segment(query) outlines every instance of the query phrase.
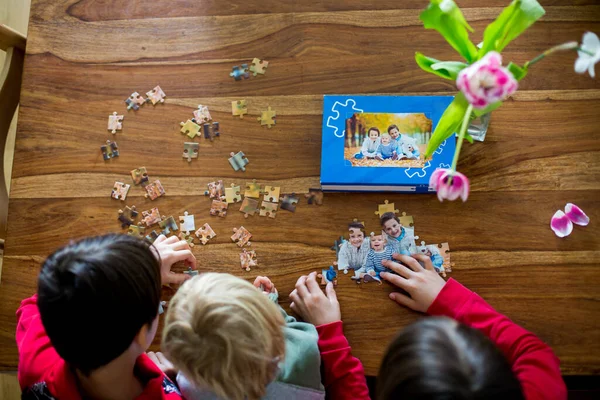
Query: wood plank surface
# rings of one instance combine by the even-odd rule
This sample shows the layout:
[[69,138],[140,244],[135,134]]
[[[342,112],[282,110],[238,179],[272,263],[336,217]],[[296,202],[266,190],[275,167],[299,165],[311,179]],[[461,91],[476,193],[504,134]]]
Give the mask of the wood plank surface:
[[[162,214],[178,216],[186,210],[195,215],[197,225],[208,221],[218,235],[206,246],[195,246],[201,270],[228,272],[250,279],[258,274],[271,276],[281,293],[280,304],[289,309],[288,294],[299,276],[330,265],[336,255],[329,248],[354,217],[366,221],[368,231],[378,229],[375,207],[386,198],[415,217],[416,234],[429,243],[449,241],[455,266],[451,276],[476,291],[498,309],[549,343],[560,357],[564,374],[600,374],[600,280],[598,268],[600,253],[600,114],[600,82],[573,72],[575,54],[562,54],[535,66],[512,99],[494,113],[486,142],[465,146],[458,169],[470,176],[473,190],[467,203],[439,203],[435,195],[327,193],[322,206],[310,206],[302,199],[295,214],[280,211],[276,219],[253,217],[245,220],[234,205],[225,220],[209,216],[210,200],[203,195],[207,182],[219,179],[240,184],[256,179],[263,183],[280,185],[284,192],[304,193],[319,184],[322,108],[322,94],[345,93],[420,95],[455,93],[453,84],[422,72],[413,60],[415,50],[447,61],[458,58],[436,32],[424,30],[417,18],[426,1],[244,1],[206,1],[201,8],[188,1],[33,0],[22,91],[0,299],[0,369],[16,369],[15,312],[20,300],[34,293],[40,264],[50,252],[74,238],[120,231],[116,212],[126,204],[135,204],[140,211],[157,206]],[[420,317],[388,300],[389,286],[357,285],[342,275],[338,289],[345,330],[354,351],[371,375],[376,374],[386,344],[403,327]],[[569,40],[580,40],[585,30],[600,32],[600,7],[596,1],[541,0],[548,14],[506,49],[504,59],[525,62],[552,45]],[[198,104],[207,104],[214,118],[220,122],[222,136],[213,142],[200,141],[200,158],[189,164],[181,158],[183,137],[179,132],[179,122],[187,120]],[[129,171],[142,165],[164,184],[168,195],[153,202],[143,198],[142,188],[132,186],[126,202],[113,201],[109,195],[114,181],[130,182]],[[557,239],[549,228],[550,216],[568,202],[577,203],[593,220],[587,228],[576,227],[570,238]],[[484,28],[509,1],[459,1],[476,32],[472,41],[479,42]],[[239,269],[238,248],[230,241],[231,229],[242,224],[251,231],[260,266],[248,273]],[[134,91],[144,93],[159,83],[168,96],[165,104],[127,112],[123,101]],[[270,61],[267,74],[236,83],[229,75],[232,66],[262,56]],[[244,150],[250,161],[245,173],[233,171],[226,160],[230,151]],[[269,104],[278,112],[277,125],[270,129],[261,127],[254,118]],[[98,147],[111,138],[117,139],[122,156],[105,163]],[[123,131],[113,136],[106,131],[106,116],[114,111],[125,113]],[[242,98],[248,99],[249,115],[242,120],[230,115],[230,102]],[[173,290],[163,289],[163,298],[171,298]]]

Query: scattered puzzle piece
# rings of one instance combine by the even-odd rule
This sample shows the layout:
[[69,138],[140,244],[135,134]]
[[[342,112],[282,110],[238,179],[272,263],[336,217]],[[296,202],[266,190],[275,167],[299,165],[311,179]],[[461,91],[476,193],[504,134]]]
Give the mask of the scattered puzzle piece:
[[104,160],[108,160],[114,157],[118,157],[119,155],[118,147],[116,142],[112,142],[109,140],[107,140],[105,145],[101,146],[101,151],[103,155]]
[[198,124],[210,121],[212,118],[209,111],[207,106],[199,105],[198,104],[198,109],[193,112],[195,121],[194,122],[198,123]]
[[323,193],[321,189],[310,188],[308,194],[305,194],[305,196],[308,200],[308,204],[311,204],[322,205],[323,201]]
[[[214,137],[216,137],[220,136],[219,126],[219,122],[212,122],[212,124],[207,122],[202,125],[202,129],[204,136],[205,139],[208,139],[212,141]],[[191,120],[195,122],[195,119]]]
[[316,277],[321,279],[321,284],[322,286],[326,286],[329,282],[332,282],[334,286],[337,286],[337,273],[334,267],[337,266],[337,262],[335,262],[327,269],[323,269],[320,274],[316,275],[318,276]]
[[119,210],[119,214],[118,219],[121,223],[122,224],[122,228],[125,228],[135,223],[135,219],[138,215],[135,205],[130,207],[126,206],[124,210]]
[[295,194],[295,193],[290,194],[292,195],[284,195],[284,197],[280,198],[281,202],[280,207],[280,209],[292,212],[295,212],[296,208],[296,204],[298,203],[299,199]]
[[145,228],[141,226],[131,225],[129,226],[128,235],[134,236],[138,238],[143,239],[145,235]]
[[242,226],[239,227],[241,228],[233,228],[234,233],[231,237],[231,240],[237,244],[240,248],[246,245],[250,246],[251,244],[249,241],[252,236],[252,235],[247,229]]
[[266,201],[261,202],[261,208],[259,214],[261,216],[267,216],[271,218],[275,218],[277,214],[278,205],[279,204]]
[[245,249],[243,249],[243,251],[240,255],[240,262],[241,268],[247,271],[249,271],[252,269],[249,267],[257,266],[257,256],[255,251],[253,250],[249,251]]
[[242,202],[240,209],[240,212],[244,213],[246,218],[250,215],[254,215],[258,210],[258,200],[246,196]]
[[195,229],[194,215],[189,214],[185,211],[183,216],[179,216],[180,227],[181,231],[188,233],[194,231]]
[[182,155],[183,158],[186,158],[189,163],[193,159],[197,159],[198,157],[199,148],[199,144],[194,142],[184,142],[184,149]]
[[130,188],[130,185],[119,182],[115,182],[111,193],[111,197],[118,200],[125,200],[125,199]]
[[225,198],[227,203],[233,203],[241,201],[242,199],[240,188],[240,186],[236,186],[232,183],[230,188],[225,188]]
[[246,186],[244,194],[245,197],[258,198],[259,198],[262,192],[262,190],[260,186],[260,184],[257,184],[255,179],[250,183],[246,182]]
[[375,215],[378,215],[380,218],[384,213],[388,212],[391,212],[395,214],[399,212],[399,210],[395,208],[395,203],[391,203],[390,204],[388,200],[384,200],[384,204],[379,204],[378,207],[378,211],[375,212]]
[[235,171],[240,171],[238,170],[246,171],[245,167],[249,162],[249,161],[245,156],[245,154],[241,151],[240,151],[236,154],[233,152],[230,153],[229,163]]
[[147,102],[148,101],[150,101],[154,106],[158,103],[164,103],[164,99],[166,95],[161,88],[158,85],[150,91],[145,94],[148,98]]
[[210,239],[215,238],[216,234],[213,230],[208,223],[206,223],[198,229],[195,233],[195,234],[203,245],[206,245]]
[[148,227],[155,224],[159,223],[161,220],[161,215],[158,209],[159,208],[152,208],[148,210],[142,212],[142,217],[141,222],[145,224]]
[[228,203],[224,201],[218,200],[213,200],[211,205],[210,214],[210,215],[214,216],[225,217],[227,213]]
[[166,217],[162,216],[162,221],[159,222],[159,227],[163,230],[160,232],[166,236],[167,236],[173,232],[178,230],[178,227],[173,216]]
[[264,192],[264,200],[275,203],[279,202],[280,188],[280,187],[269,186],[265,186]]
[[134,183],[135,185],[147,183],[149,179],[146,168],[145,167],[141,167],[136,169],[135,169],[130,172]]
[[275,119],[276,115],[276,111],[272,110],[270,106],[268,106],[268,110],[266,111],[262,111],[261,116],[256,119],[261,123],[262,126],[267,125],[269,129],[270,127],[276,123]]
[[187,232],[180,232],[178,236],[181,240],[185,240],[188,244],[190,247],[194,247],[194,242],[193,244],[194,237]]
[[205,195],[210,195],[208,196],[212,199],[219,199],[223,200],[225,198],[224,195],[224,188],[223,181],[221,180],[220,180],[208,183],[208,189],[209,190],[205,191]]
[[159,180],[155,180],[154,182],[148,184],[144,187],[147,193],[144,197],[154,200],[159,197],[165,194],[165,191],[162,185]]
[[180,128],[180,133],[185,134],[192,139],[194,139],[198,134],[199,136],[200,126],[191,120],[187,120],[184,124],[184,122],[180,122],[181,130]]
[[253,76],[257,76],[257,74],[262,74],[264,75],[268,66],[269,62],[265,60],[261,60],[257,58],[254,58],[250,67],[250,71],[253,72]]
[[160,233],[155,230],[152,230],[149,234],[145,236],[145,239],[152,243],[160,236]]
[[232,115],[235,116],[240,116],[240,119],[243,119],[243,115],[248,113],[247,112],[247,104],[246,100],[240,100],[236,101],[232,101],[231,103],[232,107]]
[[147,101],[137,92],[133,92],[128,99],[124,100],[127,105],[127,110],[134,109],[134,111],[137,111],[141,105],[142,105]]
[[413,227],[414,225],[414,220],[412,216],[408,216],[407,217],[406,212],[402,212],[402,215],[400,216],[399,217],[400,224],[403,226],[409,227]]
[[235,79],[237,81],[241,80],[242,78],[247,79],[249,78],[248,65],[246,64],[241,64],[241,66],[237,66],[232,67],[232,71],[229,75]]
[[112,115],[109,115],[108,120],[108,130],[110,130],[112,134],[115,134],[117,130],[122,130],[122,124],[124,116],[122,115],[117,115],[117,114],[116,110]]
[[427,244],[423,241],[421,241],[421,245],[416,247],[418,252],[427,256],[430,257],[432,263],[436,271],[444,277],[446,277],[446,272],[451,272],[452,270],[450,260],[450,256],[449,247],[448,243],[436,244]]

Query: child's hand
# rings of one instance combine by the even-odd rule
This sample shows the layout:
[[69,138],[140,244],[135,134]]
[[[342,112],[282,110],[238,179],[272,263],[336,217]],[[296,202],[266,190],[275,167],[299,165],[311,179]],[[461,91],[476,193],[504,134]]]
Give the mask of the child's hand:
[[393,254],[393,258],[403,263],[402,264],[387,260],[382,261],[383,265],[397,273],[399,275],[383,272],[380,274],[381,278],[408,292],[410,297],[403,294],[394,292],[390,294],[390,298],[400,304],[419,312],[426,312],[442,289],[446,282],[435,270],[429,257],[421,254],[415,254],[411,256],[397,254]]
[[160,235],[153,244],[157,251],[161,261],[161,280],[163,285],[168,285],[172,283],[179,284],[190,278],[190,276],[182,273],[175,273],[170,270],[173,264],[179,261],[184,261],[185,265],[192,268],[193,270],[197,269],[196,263],[196,259],[191,250],[188,243],[184,240],[179,240],[175,235],[168,238],[164,235]]
[[261,289],[262,289],[263,293],[267,295],[271,293],[277,293],[277,291],[274,285],[271,280],[267,277],[263,276],[257,276],[253,284],[256,288]]
[[289,294],[292,301],[291,308],[306,321],[316,326],[327,324],[341,320],[341,313],[335,290],[331,282],[327,284],[326,288],[327,296],[324,294],[316,280],[316,272],[312,272],[308,276],[303,276],[299,278],[296,284],[296,289]]
[[178,372],[171,362],[160,352],[148,352],[147,355],[157,366],[162,372],[174,382],[176,381],[176,377]]

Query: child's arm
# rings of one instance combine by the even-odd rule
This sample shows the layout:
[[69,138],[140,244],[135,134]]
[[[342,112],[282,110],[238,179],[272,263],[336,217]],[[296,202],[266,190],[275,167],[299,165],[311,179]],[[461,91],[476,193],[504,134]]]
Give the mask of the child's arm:
[[513,371],[520,382],[525,399],[567,399],[566,388],[560,373],[559,361],[550,348],[537,337],[514,323],[496,311],[480,297],[452,279],[446,283],[435,270],[429,257],[424,255],[400,256],[393,257],[405,264],[403,265],[390,261],[383,262],[387,267],[403,276],[409,274],[409,278],[403,278],[394,274],[382,273],[381,277],[408,292],[410,297],[400,293],[393,293],[389,296],[397,302],[416,311],[426,312],[432,315],[445,315],[478,329],[488,336],[504,354],[510,363]]
[[338,256],[337,265],[338,263],[338,269],[344,270],[349,268],[348,246],[352,246],[348,243],[350,242],[345,242],[341,247]]
[[372,251],[369,251],[368,255],[367,253],[367,256],[365,264],[365,272],[367,273],[374,270],[375,268],[375,260]]

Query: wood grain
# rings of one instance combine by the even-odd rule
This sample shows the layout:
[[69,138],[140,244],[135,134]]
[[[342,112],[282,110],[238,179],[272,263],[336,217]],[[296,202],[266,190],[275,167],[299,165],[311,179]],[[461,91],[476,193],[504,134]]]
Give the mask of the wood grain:
[[[218,235],[207,245],[193,248],[203,270],[229,272],[251,280],[256,274],[270,275],[281,292],[281,304],[289,309],[288,295],[300,275],[328,266],[335,259],[330,247],[353,217],[366,221],[368,231],[379,229],[375,209],[386,198],[415,217],[417,236],[430,243],[449,241],[456,270],[451,275],[486,298],[495,307],[554,347],[565,374],[600,374],[600,329],[598,260],[600,248],[600,149],[599,132],[600,82],[573,73],[574,54],[562,54],[535,66],[511,100],[494,113],[486,142],[465,146],[458,169],[470,176],[473,190],[467,203],[439,203],[434,195],[327,193],[323,206],[309,206],[303,199],[294,214],[280,211],[276,219],[253,217],[245,220],[234,204],[225,220],[208,215],[210,200],[203,195],[207,182],[217,179],[243,184],[253,179],[301,194],[319,184],[322,100],[324,93],[454,94],[454,83],[427,75],[413,63],[415,50],[444,59],[457,58],[437,32],[423,30],[417,16],[427,2],[399,1],[264,1],[259,4],[245,1],[203,2],[203,8],[181,0],[140,1],[36,0],[33,5],[23,84],[0,303],[0,369],[15,369],[17,361],[14,313],[20,301],[34,292],[40,264],[48,254],[71,239],[121,230],[116,218],[119,207],[135,204],[140,211],[155,206],[164,214],[178,216],[186,210],[195,215],[197,225],[208,221]],[[386,344],[402,328],[420,316],[388,301],[389,286],[358,285],[342,276],[338,290],[346,335],[369,374],[376,374]],[[504,58],[522,63],[555,43],[580,39],[585,30],[600,31],[600,8],[595,1],[544,1],[548,15],[508,47]],[[183,138],[178,129],[199,103],[208,105],[214,118],[221,123],[222,137],[210,143],[201,139],[199,159],[189,164],[181,158]],[[130,182],[129,171],[143,165],[164,184],[168,195],[153,202],[143,198],[140,187],[132,187],[126,203],[110,199],[109,192],[115,180]],[[557,239],[549,228],[550,216],[567,202],[579,204],[593,220],[587,228],[576,227],[570,238]],[[239,268],[238,249],[229,239],[232,227],[243,225],[251,231],[260,266],[248,273]],[[479,42],[483,29],[507,1],[461,1],[476,32],[472,41]],[[121,151],[121,157],[104,163],[98,147],[113,136],[106,131],[106,116],[116,110],[125,112],[124,129],[115,136]],[[145,92],[159,83],[168,95],[165,104],[126,113],[123,101],[132,91]],[[270,60],[268,74],[237,83],[228,75],[232,66],[259,56]],[[250,161],[246,173],[234,172],[226,161],[230,151],[244,150]],[[277,126],[263,129],[254,119],[268,104],[278,111]],[[242,98],[249,102],[249,115],[242,120],[230,116],[230,101]],[[164,288],[163,298],[169,299],[174,291]]]

